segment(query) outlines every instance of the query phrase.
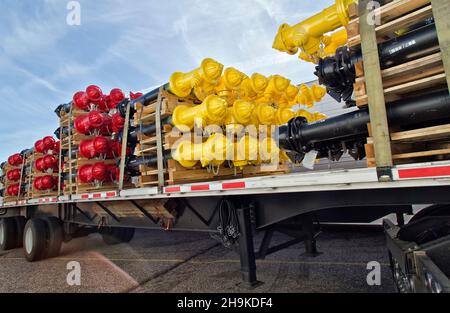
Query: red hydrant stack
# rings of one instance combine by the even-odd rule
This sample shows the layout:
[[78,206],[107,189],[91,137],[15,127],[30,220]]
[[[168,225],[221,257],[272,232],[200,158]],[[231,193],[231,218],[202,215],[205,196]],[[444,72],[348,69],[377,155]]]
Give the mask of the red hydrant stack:
[[31,162],[31,179],[30,186],[32,190],[32,198],[50,197],[59,195],[58,191],[60,187],[58,182],[60,169],[60,145],[61,143],[51,136],[46,136],[46,137],[37,141],[34,145]]
[[[104,190],[113,190],[117,188],[119,177],[119,165],[122,147],[120,142],[116,139],[119,132],[124,128],[125,120],[116,110],[117,106],[123,101],[127,101],[125,93],[119,88],[113,89],[106,95],[99,86],[91,85],[84,91],[76,92],[73,97],[71,112],[61,115],[60,126],[60,136],[62,144],[64,188],[64,194],[78,194]],[[130,98],[133,99],[136,95],[130,92]]]
[[4,203],[21,200],[25,198],[25,176],[24,172],[25,168],[24,155],[17,153],[10,156],[7,162],[2,165],[2,183],[4,187],[3,191]]

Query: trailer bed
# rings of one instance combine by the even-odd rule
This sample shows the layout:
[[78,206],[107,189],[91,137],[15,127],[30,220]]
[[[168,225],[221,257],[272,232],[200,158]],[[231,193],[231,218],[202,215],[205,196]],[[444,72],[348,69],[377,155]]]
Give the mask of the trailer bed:
[[159,199],[177,197],[195,197],[237,195],[254,195],[272,193],[292,193],[375,189],[450,186],[450,161],[421,163],[397,166],[393,170],[393,182],[379,182],[376,168],[369,168],[305,172],[282,175],[199,183],[170,186],[166,186],[162,190],[157,187],[128,189],[121,191],[114,190],[102,192],[24,200],[14,202],[0,203],[0,208],[10,208],[31,205],[40,205],[66,203],[100,201],[114,201],[140,199]]

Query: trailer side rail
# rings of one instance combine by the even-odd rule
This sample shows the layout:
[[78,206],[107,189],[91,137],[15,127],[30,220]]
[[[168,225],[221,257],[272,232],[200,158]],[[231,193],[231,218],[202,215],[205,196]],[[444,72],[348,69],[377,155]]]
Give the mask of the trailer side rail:
[[212,182],[167,186],[160,191],[157,187],[128,189],[120,192],[116,190],[75,195],[24,200],[0,204],[0,208],[16,207],[30,205],[42,205],[77,202],[104,201],[111,201],[137,199],[152,198],[185,197],[212,196],[259,194],[270,192],[275,193],[289,193],[323,191],[356,190],[391,188],[425,187],[440,186],[450,186],[450,161],[442,161],[396,166],[393,170],[393,182],[379,182],[376,168],[322,171],[305,173],[295,173],[286,175],[261,177]]

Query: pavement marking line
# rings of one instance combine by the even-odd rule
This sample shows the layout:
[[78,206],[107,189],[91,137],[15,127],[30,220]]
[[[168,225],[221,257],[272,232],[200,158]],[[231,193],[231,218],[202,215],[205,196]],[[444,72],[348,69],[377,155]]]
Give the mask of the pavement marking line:
[[[181,259],[150,259],[144,258],[138,259],[116,258],[108,258],[109,261],[114,262],[130,262],[153,263],[184,263],[196,265],[219,264],[236,263],[240,263],[239,259],[220,260],[200,261],[196,261],[192,260],[188,261]],[[257,264],[266,265],[288,264],[295,265],[330,265],[353,266],[367,266],[367,263],[359,262],[315,262],[288,260],[257,260],[256,262]],[[49,260],[62,261],[73,261],[71,260],[90,262],[88,261],[97,262],[102,262],[106,261],[102,258],[75,258],[54,258]],[[3,260],[25,260],[22,258],[17,258],[11,257],[9,258],[0,258],[0,263],[2,259]],[[383,266],[389,267],[391,265],[388,263],[379,263]]]
[[[181,262],[178,262],[173,265],[167,269],[153,275],[144,280],[139,282],[139,286],[143,286],[160,277],[165,275],[183,265],[190,262],[191,261],[195,258],[203,254],[205,254],[212,250],[220,245],[221,244],[217,243],[216,244],[198,252],[185,259]],[[128,290],[124,292],[130,293],[136,290],[138,288],[131,288]]]

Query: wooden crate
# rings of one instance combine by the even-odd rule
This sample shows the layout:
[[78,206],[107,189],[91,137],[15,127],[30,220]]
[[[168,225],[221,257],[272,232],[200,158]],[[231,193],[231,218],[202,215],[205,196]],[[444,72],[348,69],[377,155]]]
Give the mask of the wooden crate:
[[4,203],[13,202],[22,200],[26,200],[28,196],[28,192],[22,192],[17,196],[10,196],[6,195],[6,191],[8,187],[19,184],[22,187],[26,182],[26,177],[24,172],[22,172],[22,175],[21,180],[17,181],[9,181],[6,176],[9,171],[17,169],[21,170],[24,168],[25,164],[25,159],[23,164],[19,166],[11,166],[10,164],[6,164],[3,170],[4,174],[3,186],[5,194],[3,198]]
[[[384,92],[386,102],[394,101],[412,92],[428,91],[441,88],[446,85],[446,78],[441,55],[439,49],[432,49],[422,52],[420,58],[382,70],[382,76]],[[433,16],[432,8],[429,0],[395,0],[375,10],[375,15],[379,17],[381,24],[375,28],[378,44],[394,37],[394,32],[398,30],[410,27],[417,23]],[[354,87],[354,95],[357,106],[364,107],[368,105],[368,99],[364,75],[364,68],[361,61],[356,67],[356,79]],[[359,32],[359,21],[357,4],[352,4],[350,11],[353,18],[346,27],[349,39],[348,44],[349,47],[358,47],[361,43],[361,38]]]
[[[419,162],[432,161],[450,160],[450,124],[442,125],[411,130],[393,132],[390,134],[393,159],[395,165]],[[369,137],[366,146],[366,152],[368,164],[369,167],[376,167],[374,148],[373,145],[373,141],[371,137]]]
[[[375,28],[378,42],[381,43],[387,39],[392,38],[392,34],[396,31],[412,26],[418,22],[429,18],[433,16],[430,0],[395,0],[382,6],[374,11],[375,16],[379,18],[380,24]],[[350,15],[351,19],[346,28],[348,36],[348,47],[354,47],[359,46],[361,43],[358,12],[358,5],[353,3],[350,7]]]
[[[89,184],[83,183],[76,179],[72,181],[72,187],[70,182],[67,178],[64,182],[64,189],[63,191],[65,195],[72,194],[80,194],[84,193],[91,192],[109,191],[118,189],[118,185],[113,182],[104,183],[100,185]],[[89,160],[78,156],[75,158],[70,158],[66,157],[64,161],[66,165],[64,169],[64,174],[77,174],[79,168],[84,165],[93,165],[99,162],[103,162],[107,165],[116,165],[117,161],[114,159],[109,159],[105,160],[101,159],[91,159]]]

